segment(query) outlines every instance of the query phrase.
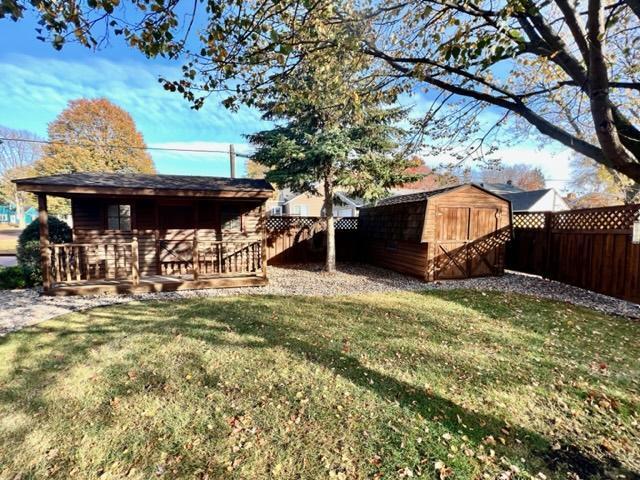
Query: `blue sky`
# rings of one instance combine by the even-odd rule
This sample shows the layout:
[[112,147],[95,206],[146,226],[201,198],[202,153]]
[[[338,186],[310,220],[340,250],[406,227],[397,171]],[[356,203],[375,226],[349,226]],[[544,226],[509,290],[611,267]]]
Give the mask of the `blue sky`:
[[[243,135],[269,127],[267,123],[262,121],[258,112],[245,108],[233,113],[222,106],[212,96],[200,111],[194,111],[180,95],[165,91],[157,80],[160,75],[178,79],[181,64],[162,59],[147,60],[141,53],[125,47],[116,38],[110,46],[96,52],[70,43],[60,52],[54,50],[51,46],[36,39],[35,22],[27,19],[17,23],[7,20],[0,21],[0,124],[11,128],[29,130],[45,138],[47,126],[71,99],[105,97],[130,113],[149,146],[206,149],[227,149],[229,143],[234,143],[238,152],[249,150]],[[541,150],[532,142],[527,141],[515,147],[504,149],[499,153],[505,163],[529,163],[540,167],[549,179],[548,184],[562,189],[565,185],[564,179],[568,178],[570,152],[563,148],[547,147]],[[159,173],[221,175],[228,175],[228,156],[221,154],[171,153],[151,151]],[[426,107],[420,103],[426,101],[422,95],[409,99],[420,110]],[[244,162],[238,161],[240,175],[244,170]]]

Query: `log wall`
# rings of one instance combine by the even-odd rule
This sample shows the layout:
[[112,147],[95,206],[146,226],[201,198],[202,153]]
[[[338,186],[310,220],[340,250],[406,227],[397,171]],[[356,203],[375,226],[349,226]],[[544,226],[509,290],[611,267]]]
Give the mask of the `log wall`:
[[[146,276],[159,274],[186,273],[191,267],[193,255],[193,242],[196,236],[199,242],[228,241],[248,242],[262,240],[262,225],[260,209],[261,203],[241,201],[219,200],[204,200],[185,198],[157,197],[151,199],[129,198],[97,198],[93,196],[72,198],[73,231],[74,243],[130,243],[134,237],[138,238],[140,274]],[[131,231],[108,230],[107,225],[107,209],[109,204],[131,204]],[[241,216],[241,228],[224,229],[222,225],[223,210],[230,206],[235,207]],[[104,252],[95,254],[94,262],[115,265],[125,257],[117,255],[117,249],[113,248]]]

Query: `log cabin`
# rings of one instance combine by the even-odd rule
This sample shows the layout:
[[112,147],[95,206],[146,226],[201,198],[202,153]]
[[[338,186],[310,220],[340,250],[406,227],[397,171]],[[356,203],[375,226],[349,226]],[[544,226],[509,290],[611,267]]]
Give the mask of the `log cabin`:
[[506,244],[511,238],[511,204],[508,200],[475,184],[464,184],[435,190],[390,197],[368,207],[361,209],[358,224],[358,234],[361,241],[361,256],[366,262],[420,278],[426,281],[464,278],[503,274]]
[[[265,204],[274,192],[272,186],[264,180],[196,176],[105,173],[71,173],[14,180],[19,190],[35,193],[38,199],[40,238],[44,293],[55,295],[118,293],[135,293],[191,289],[265,285],[267,281],[265,235]],[[49,242],[47,196],[70,198],[73,223],[73,238],[70,243],[56,244]]]

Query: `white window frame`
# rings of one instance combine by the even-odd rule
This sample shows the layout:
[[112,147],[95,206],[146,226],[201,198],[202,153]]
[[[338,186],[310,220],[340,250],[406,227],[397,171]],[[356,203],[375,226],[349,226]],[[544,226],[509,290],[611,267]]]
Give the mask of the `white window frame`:
[[292,215],[297,216],[308,216],[308,209],[307,205],[301,204],[297,204],[299,205],[293,205],[292,210]]

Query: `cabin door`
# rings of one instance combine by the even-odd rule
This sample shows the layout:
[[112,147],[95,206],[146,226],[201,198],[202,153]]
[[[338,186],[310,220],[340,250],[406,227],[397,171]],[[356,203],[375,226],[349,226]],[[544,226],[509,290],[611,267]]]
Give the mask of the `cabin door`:
[[452,207],[439,207],[436,212],[435,271],[435,279],[457,279],[488,275],[492,274],[498,255],[497,248],[487,240],[498,228],[498,208]]

